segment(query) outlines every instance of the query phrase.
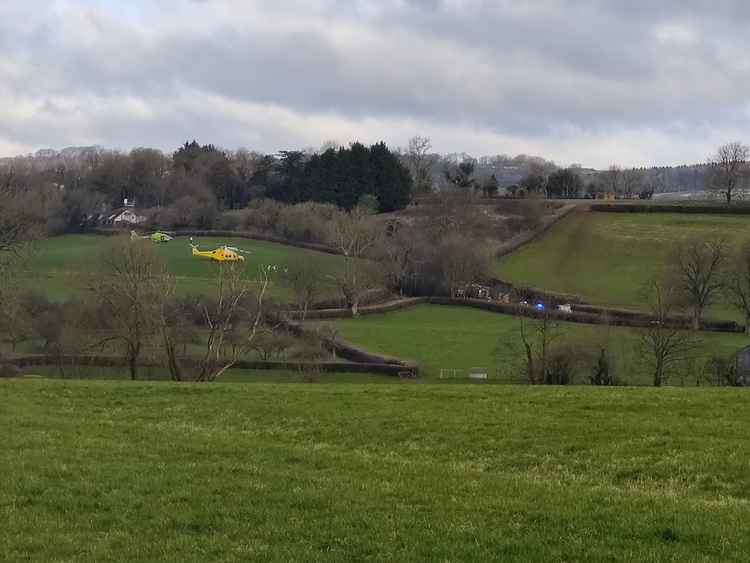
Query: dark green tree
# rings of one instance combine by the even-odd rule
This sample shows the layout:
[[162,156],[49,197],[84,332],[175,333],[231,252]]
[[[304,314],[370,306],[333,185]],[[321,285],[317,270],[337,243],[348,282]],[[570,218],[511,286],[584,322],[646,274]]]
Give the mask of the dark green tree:
[[413,184],[412,178],[407,169],[382,141],[370,147],[374,186],[374,192],[363,192],[360,196],[366,193],[374,193],[378,200],[380,212],[388,212],[406,207],[411,199]]

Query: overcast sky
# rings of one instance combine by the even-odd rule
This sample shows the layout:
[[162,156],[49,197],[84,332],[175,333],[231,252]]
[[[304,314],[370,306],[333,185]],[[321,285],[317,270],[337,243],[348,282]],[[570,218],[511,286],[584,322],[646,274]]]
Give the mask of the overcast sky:
[[374,142],[381,139],[396,148],[418,133],[431,138],[435,151],[480,155],[525,153],[543,156],[562,164],[581,163],[585,166],[672,164],[702,161],[721,142],[750,139],[750,60],[749,43],[750,2],[675,0],[644,1],[486,0],[277,0],[1,0],[0,9],[0,155],[8,156],[47,147],[98,144],[114,149],[148,145],[171,151],[188,138],[229,148],[245,147],[261,151],[320,146],[325,140]]

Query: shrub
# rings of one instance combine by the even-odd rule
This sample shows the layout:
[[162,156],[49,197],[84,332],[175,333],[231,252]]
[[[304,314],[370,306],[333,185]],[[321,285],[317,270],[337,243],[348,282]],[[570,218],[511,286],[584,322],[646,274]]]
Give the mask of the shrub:
[[243,218],[241,210],[232,210],[224,213],[219,217],[217,225],[219,229],[224,230],[231,230],[229,231],[239,230]]
[[22,374],[20,368],[12,364],[0,364],[0,378],[11,378],[18,377]]
[[598,356],[594,365],[593,366],[591,375],[589,377],[589,382],[593,385],[600,385],[605,386],[612,385],[616,385],[616,379],[612,368],[611,361],[604,347],[600,348]]
[[549,385],[566,385],[572,383],[575,373],[575,358],[573,350],[559,350],[552,353],[546,367],[543,379],[543,383]]
[[734,357],[728,357],[714,356],[707,362],[706,369],[706,378],[711,384],[719,386],[742,386],[745,384],[743,378],[737,373],[736,364]]

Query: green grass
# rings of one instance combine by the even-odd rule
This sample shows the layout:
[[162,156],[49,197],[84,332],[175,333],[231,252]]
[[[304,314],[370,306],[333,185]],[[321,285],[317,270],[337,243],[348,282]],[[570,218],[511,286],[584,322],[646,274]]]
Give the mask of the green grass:
[[723,389],[546,388],[409,385],[183,385],[166,383],[14,380],[0,382],[0,522],[0,554],[8,561],[532,561],[745,561],[750,545],[745,524],[750,516],[749,442],[746,431],[747,399],[745,392]]
[[[737,215],[717,215],[657,214],[577,212],[569,215],[554,226],[543,236],[498,261],[494,273],[504,279],[518,284],[578,295],[592,303],[635,308],[644,306],[639,290],[649,278],[663,272],[665,259],[674,243],[680,240],[695,237],[725,236],[730,244],[735,247],[750,239],[750,217]],[[713,307],[710,313],[713,317],[735,318],[737,314],[726,306]]]
[[[420,305],[402,311],[320,323],[335,327],[339,336],[372,351],[418,361],[421,375],[427,378],[438,378],[441,368],[465,369],[483,366],[492,374],[499,370],[497,377],[503,381],[517,381],[519,370],[523,360],[523,351],[519,334],[520,318],[468,308],[433,305]],[[613,355],[616,369],[622,382],[630,384],[649,384],[651,380],[649,367],[638,350],[639,334],[637,329],[568,323],[557,323],[559,337],[553,344],[575,346],[579,352],[594,351],[597,345],[606,344]],[[729,356],[748,344],[748,337],[741,334],[699,333],[702,343],[693,366],[686,365],[677,377],[671,379],[674,384],[695,384],[697,374],[692,371],[698,368],[713,354]],[[580,366],[578,382],[582,382],[588,372],[587,366]],[[527,327],[533,326],[533,322],[526,319]]]
[[[52,298],[61,301],[73,296],[84,296],[93,289],[94,275],[98,268],[98,261],[109,237],[93,235],[67,235],[43,240],[36,244],[29,259],[24,264],[28,287],[44,292]],[[250,251],[244,265],[250,279],[258,278],[259,265],[277,265],[281,268],[289,267],[304,259],[311,259],[319,263],[322,271],[333,271],[341,261],[340,256],[269,242],[235,238],[220,238],[200,237],[200,249],[211,249],[223,243]],[[192,256],[187,237],[179,237],[166,244],[154,244],[170,270],[178,279],[178,291],[182,294],[200,294],[211,293],[215,285],[215,272],[218,264],[209,260]],[[277,297],[289,299],[289,292],[281,286],[278,275],[272,281],[271,294]],[[327,283],[323,291],[329,297],[333,292],[333,288]]]

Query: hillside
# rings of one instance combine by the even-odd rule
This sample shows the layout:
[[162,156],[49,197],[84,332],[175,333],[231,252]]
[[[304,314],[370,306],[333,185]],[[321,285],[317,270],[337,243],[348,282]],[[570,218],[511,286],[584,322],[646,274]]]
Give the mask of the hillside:
[[[497,276],[517,284],[577,295],[590,303],[635,308],[643,307],[644,302],[639,290],[650,278],[663,272],[665,260],[675,242],[690,238],[725,237],[730,248],[735,248],[750,239],[750,228],[746,215],[713,215],[658,213],[610,213],[582,212],[569,215],[551,228],[545,235],[497,261],[494,272]],[[734,318],[736,313],[724,305],[708,311],[710,316]]]
[[[57,300],[83,295],[93,287],[99,260],[109,237],[93,235],[67,235],[43,240],[37,243],[24,267],[27,287],[38,290]],[[260,265],[276,265],[280,270],[305,260],[312,260],[324,270],[333,271],[341,261],[341,257],[324,253],[276,243],[240,238],[221,238],[201,237],[197,241],[202,249],[210,249],[224,243],[248,251],[244,265],[250,279],[257,279]],[[187,238],[179,237],[166,244],[157,244],[156,248],[165,261],[170,272],[176,276],[178,281],[177,289],[180,294],[208,294],[214,289],[216,263],[192,256]],[[288,299],[289,293],[279,285],[279,274],[273,274],[272,279],[271,295]],[[330,296],[336,290],[329,284],[324,289],[323,293]]]

